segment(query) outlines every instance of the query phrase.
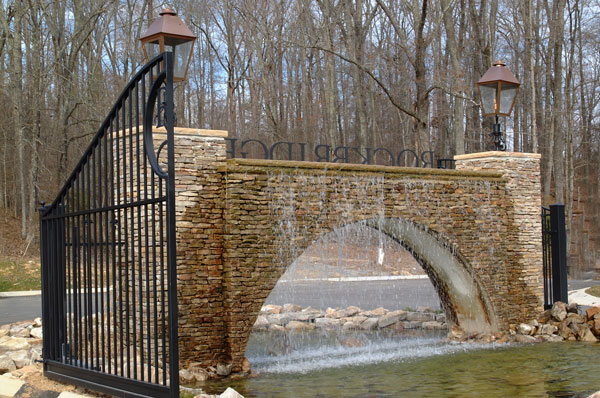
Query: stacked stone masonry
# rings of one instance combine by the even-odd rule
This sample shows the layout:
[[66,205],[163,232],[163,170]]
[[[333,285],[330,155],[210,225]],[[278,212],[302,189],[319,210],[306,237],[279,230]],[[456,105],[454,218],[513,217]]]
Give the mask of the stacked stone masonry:
[[[485,303],[490,321],[496,329],[507,330],[509,325],[532,320],[542,309],[540,198],[539,179],[539,157],[535,155],[486,153],[475,157],[457,157],[457,170],[446,170],[339,164],[236,159],[226,160],[225,132],[201,131],[193,134],[176,134],[177,247],[180,355],[182,367],[198,362],[205,367],[231,364],[234,372],[241,370],[246,345],[254,323],[266,298],[288,266],[322,235],[347,224],[361,222],[376,228],[385,220],[404,220],[413,224],[451,250],[475,281],[478,299]],[[447,283],[427,261],[420,261],[439,293],[449,320],[456,319],[455,309],[449,300]]]

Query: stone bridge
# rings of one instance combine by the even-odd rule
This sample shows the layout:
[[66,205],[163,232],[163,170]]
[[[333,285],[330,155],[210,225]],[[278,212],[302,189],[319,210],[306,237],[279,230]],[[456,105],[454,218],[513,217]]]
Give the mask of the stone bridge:
[[543,308],[539,154],[492,152],[456,156],[456,170],[240,159],[226,159],[225,132],[176,128],[177,239],[180,355],[183,367],[196,362],[205,367],[231,363],[233,372],[240,370],[253,324],[266,298],[288,266],[322,235],[351,223],[363,223],[388,235],[410,251],[429,276],[439,295],[448,320],[471,332],[506,330],[511,323],[531,321]]

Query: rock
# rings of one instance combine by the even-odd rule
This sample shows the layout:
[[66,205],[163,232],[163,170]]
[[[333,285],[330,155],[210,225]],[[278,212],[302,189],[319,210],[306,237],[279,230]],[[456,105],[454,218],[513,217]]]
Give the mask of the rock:
[[372,330],[376,328],[378,324],[378,319],[376,318],[368,318],[360,324],[360,328],[364,330]]
[[285,304],[282,309],[284,313],[285,312],[298,312],[302,310],[302,307],[298,306],[300,305],[290,304]]
[[282,307],[278,305],[267,305],[263,307],[262,307],[261,311],[264,312],[271,314],[280,314],[282,310]]
[[593,319],[595,315],[600,314],[600,307],[591,307],[586,310],[586,315],[589,320]]
[[243,372],[248,373],[251,371],[251,367],[250,362],[246,357],[244,357],[241,367]]
[[588,396],[587,398],[600,398],[600,391],[598,391]]
[[540,327],[539,331],[541,334],[546,335],[552,335],[558,332],[558,327],[555,326],[551,324],[544,324]]
[[579,340],[585,342],[597,342],[598,340],[594,335],[590,329],[586,327],[581,327],[577,335]]
[[9,334],[8,333],[10,329],[10,324],[5,324],[7,325],[1,325],[0,328],[0,338],[5,336]]
[[568,313],[578,313],[578,307],[576,303],[570,303],[566,306],[567,312]]
[[7,353],[5,352],[12,351],[25,350],[30,348],[30,345],[26,338],[18,337],[12,337],[7,336],[0,338],[0,354]]
[[272,314],[267,317],[268,322],[272,325],[279,325],[284,326],[290,321],[291,317],[287,314]]
[[343,337],[339,338],[335,338],[339,345],[346,347],[361,347],[365,345],[363,341],[355,337]]
[[42,325],[42,319],[39,317],[38,317],[34,319],[33,324],[34,327],[41,327]]
[[405,329],[421,329],[423,324],[423,322],[417,321],[403,321],[402,324],[402,328]]
[[600,318],[596,319],[594,319],[592,329],[593,333],[597,336],[600,336]]
[[454,340],[462,340],[466,338],[466,334],[464,330],[458,326],[456,325],[452,325],[449,332],[448,333],[448,338]]
[[519,324],[517,330],[520,335],[533,335],[535,331],[535,327],[532,326],[524,323],[520,323],[522,324]]
[[185,369],[181,369],[179,372],[180,382],[185,383],[190,383],[194,381],[194,376],[189,370]]
[[270,324],[266,316],[260,315],[259,315],[256,320],[253,326],[254,329],[258,329],[259,330],[263,329],[266,330],[270,325]]
[[10,329],[8,335],[14,337],[21,337],[26,338],[30,337],[30,332],[29,328],[25,325],[21,324],[13,324]]
[[552,317],[551,315],[551,311],[549,308],[547,311],[546,309],[538,319],[538,323],[539,322],[542,324],[544,324],[550,321]]
[[555,320],[560,322],[561,321],[565,319],[567,315],[567,311],[566,306],[563,302],[555,302],[551,310],[551,315]]
[[435,315],[431,313],[415,312],[408,312],[406,315],[406,320],[410,321],[414,321],[423,322],[435,320]]
[[17,351],[10,351],[5,354],[6,355],[14,362],[16,367],[19,369],[24,367],[30,364],[31,362],[30,356],[29,354],[29,350],[19,350]]
[[343,314],[339,311],[335,309],[329,308],[327,308],[325,317],[328,318],[338,319],[343,317]]
[[358,315],[351,317],[349,320],[354,323],[358,325],[362,324],[367,318],[367,317],[359,315]]
[[200,363],[192,363],[188,369],[187,369],[192,376],[194,380],[198,381],[199,382],[203,382],[209,379],[209,375],[208,371],[204,369]]
[[397,311],[390,312],[380,318],[378,324],[379,328],[384,328],[393,324],[400,320],[404,320],[406,316],[406,311],[399,310]]
[[225,377],[231,374],[232,364],[228,364],[218,363],[217,366],[216,371],[217,375]]
[[219,395],[219,398],[244,398],[244,397],[231,387],[228,387],[223,393]]
[[319,313],[311,312],[306,312],[302,311],[304,312],[297,312],[289,313],[291,320],[301,321],[314,323],[315,320],[318,314]]
[[436,314],[435,316],[435,320],[439,322],[444,323],[446,322],[446,315],[442,313],[443,314]]
[[340,311],[340,316],[341,318],[348,317],[352,317],[356,315],[360,312],[360,308],[355,306],[349,306],[344,310]]
[[382,307],[379,307],[375,309],[367,312],[366,315],[367,316],[376,317],[380,317],[386,314],[387,311]]
[[441,322],[433,321],[422,322],[422,328],[428,330],[441,330],[445,328]]
[[560,342],[564,340],[564,338],[558,335],[542,335],[541,338],[543,341],[552,342]]
[[15,364],[13,360],[8,357],[8,355],[0,355],[0,374],[4,374],[5,373],[14,371],[17,369]]
[[314,325],[318,328],[328,329],[332,329],[341,325],[341,320],[337,319],[327,318],[317,318],[315,321]]
[[418,306],[416,310],[417,312],[424,313],[431,313],[432,311],[432,309],[430,307],[426,306]]
[[30,336],[34,338],[41,339],[43,338],[43,328],[41,327],[37,327],[30,330]]
[[271,324],[269,327],[268,331],[273,332],[285,332],[285,327],[284,327],[280,325],[275,324]]
[[514,336],[514,340],[519,343],[529,344],[530,343],[536,343],[537,341],[538,340],[534,337],[529,335],[522,335],[518,334]]
[[315,325],[311,323],[302,322],[298,321],[290,321],[286,324],[285,329],[287,330],[296,332],[305,331],[309,331],[315,329]]
[[360,328],[360,324],[358,324],[352,321],[349,321],[344,323],[342,328],[344,331],[351,330],[355,330]]
[[502,335],[496,338],[496,343],[500,344],[504,344],[508,342],[509,338],[509,335],[505,334],[502,334]]

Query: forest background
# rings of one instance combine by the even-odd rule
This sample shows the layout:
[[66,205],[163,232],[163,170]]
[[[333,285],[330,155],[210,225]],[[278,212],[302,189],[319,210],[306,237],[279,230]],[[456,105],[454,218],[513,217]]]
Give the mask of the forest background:
[[[151,0],[0,0],[0,151],[0,218],[18,220],[18,233],[27,246],[37,239],[37,210],[40,200],[52,201],[122,89],[144,61],[139,38],[164,5],[174,8],[197,37],[188,80],[175,87],[178,126],[228,130],[230,138],[257,139],[265,142],[290,141],[366,148],[413,149],[418,153],[431,150],[437,159],[491,149],[492,117],[482,117],[476,83],[496,59],[502,59],[522,83],[512,115],[502,120],[509,151],[542,153],[542,191],[545,204],[562,203],[566,204],[572,270],[584,271],[600,265],[600,172],[600,0],[174,0],[168,4]],[[10,249],[5,242],[0,244],[0,254]]]

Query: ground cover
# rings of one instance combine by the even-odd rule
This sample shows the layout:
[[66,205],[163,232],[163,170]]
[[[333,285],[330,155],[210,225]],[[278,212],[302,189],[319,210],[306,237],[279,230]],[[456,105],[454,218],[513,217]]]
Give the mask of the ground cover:
[[589,288],[585,290],[585,293],[596,297],[600,297],[600,285],[598,285]]
[[41,272],[39,260],[39,248],[38,235],[37,231],[33,231],[29,238],[22,238],[20,231],[20,220],[12,215],[5,213],[0,215],[0,292],[32,290],[39,290],[41,285]]

